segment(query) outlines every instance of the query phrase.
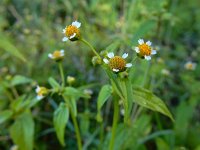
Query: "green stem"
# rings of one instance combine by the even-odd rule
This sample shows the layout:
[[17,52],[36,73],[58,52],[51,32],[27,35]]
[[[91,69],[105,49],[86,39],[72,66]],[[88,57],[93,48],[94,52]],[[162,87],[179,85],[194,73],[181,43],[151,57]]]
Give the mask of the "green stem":
[[[142,85],[142,87],[144,87],[147,81],[147,76],[148,76],[151,64],[149,61],[148,64],[144,77]],[[135,113],[135,115],[133,119],[134,120],[136,120],[138,116],[139,116],[142,111],[142,107],[139,107]],[[137,109],[137,104],[135,104],[136,106]],[[134,115],[134,114],[133,113],[133,115]]]
[[19,96],[19,95],[15,87],[13,86],[11,86],[11,90],[13,94],[15,97],[16,98],[20,97]]
[[84,39],[80,38],[82,39],[79,40],[91,48],[94,53],[97,57],[102,58],[100,56],[92,45]]
[[70,112],[71,116],[75,129],[76,135],[78,147],[78,150],[82,150],[82,146],[80,132],[79,128],[78,123],[75,116],[74,115],[72,111],[71,110],[71,114]]
[[119,105],[117,100],[115,98],[114,103],[114,114],[113,119],[112,130],[112,134],[111,139],[109,145],[109,150],[113,150],[114,148],[114,143],[116,131],[117,125],[119,114]]
[[63,69],[62,62],[58,62],[58,64],[59,68],[62,81],[62,86],[64,89],[65,84],[64,73]]
[[149,62],[147,62],[148,64],[144,77],[142,87],[144,87],[147,81],[147,77],[149,73],[151,63]]
[[104,124],[105,123],[101,122],[100,127],[100,143],[98,149],[99,150],[103,149],[102,148],[103,143],[104,131]]

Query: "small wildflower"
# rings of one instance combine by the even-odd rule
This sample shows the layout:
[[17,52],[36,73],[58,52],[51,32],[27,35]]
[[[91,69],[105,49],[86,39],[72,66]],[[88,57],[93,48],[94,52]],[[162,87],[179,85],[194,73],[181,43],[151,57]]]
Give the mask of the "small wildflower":
[[157,53],[155,49],[154,51],[151,46],[151,42],[149,41],[148,41],[145,43],[143,39],[139,39],[138,41],[139,45],[136,47],[135,48],[136,54],[137,52],[139,56],[146,59],[147,60],[151,60],[151,55],[153,55]]
[[67,83],[71,85],[72,84],[75,82],[75,78],[71,76],[67,76]]
[[170,71],[166,69],[162,69],[161,72],[163,75],[168,76],[170,75]]
[[86,89],[82,92],[84,92],[84,94],[91,95],[93,94],[93,91],[90,89]]
[[64,32],[65,36],[62,40],[64,42],[68,40],[69,39],[71,41],[75,41],[79,39],[80,39],[80,32],[79,28],[81,25],[81,23],[77,21],[73,21],[71,25],[65,27],[67,28],[63,29],[63,34]]
[[189,61],[186,63],[185,63],[184,67],[186,68],[184,69],[191,70],[195,70],[196,68],[196,66],[197,64],[193,62]]
[[14,146],[11,146],[10,150],[18,150],[19,149],[17,145],[12,145]]
[[50,52],[48,55],[48,57],[56,61],[59,61],[63,59],[64,55],[64,50],[60,50],[60,51],[57,50],[55,51],[51,54]]
[[43,98],[44,98],[44,96],[48,94],[48,89],[44,87],[37,86],[36,90],[35,90],[37,94],[37,99],[40,100]]
[[103,59],[104,63],[108,64],[109,66],[112,70],[112,71],[117,72],[121,72],[125,70],[125,69],[130,67],[133,65],[130,63],[126,63],[126,60],[124,60],[128,57],[128,53],[124,53],[121,58],[121,56],[114,56],[114,53],[112,52],[108,53],[107,55],[109,59],[109,60],[106,58]]

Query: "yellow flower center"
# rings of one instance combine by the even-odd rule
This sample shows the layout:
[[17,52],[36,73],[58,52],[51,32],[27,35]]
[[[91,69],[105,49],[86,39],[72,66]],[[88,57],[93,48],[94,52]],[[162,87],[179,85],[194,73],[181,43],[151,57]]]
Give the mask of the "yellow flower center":
[[193,64],[192,63],[188,63],[186,66],[187,69],[192,70],[193,68]]
[[78,36],[80,35],[80,31],[76,26],[70,25],[66,27],[66,29],[65,33],[67,37],[69,37],[73,35],[75,32],[77,37]]
[[123,71],[125,69],[126,63],[125,59],[121,58],[123,57],[117,56],[115,56],[109,60],[109,65],[111,69],[119,69],[119,71]]
[[64,57],[62,56],[60,51],[56,50],[55,52],[54,50],[53,57],[55,58],[57,58]]
[[37,94],[40,96],[42,96],[48,93],[48,92],[47,88],[43,87],[40,87],[40,89]]
[[140,54],[143,56],[147,56],[151,55],[151,47],[144,43],[145,44],[142,44],[138,46],[140,50]]

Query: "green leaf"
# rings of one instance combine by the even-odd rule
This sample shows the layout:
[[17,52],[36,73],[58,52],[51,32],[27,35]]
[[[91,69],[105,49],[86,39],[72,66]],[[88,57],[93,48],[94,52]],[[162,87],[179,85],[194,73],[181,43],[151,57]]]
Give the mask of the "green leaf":
[[60,88],[60,84],[53,78],[51,76],[48,80],[48,81],[52,88]]
[[152,92],[146,89],[139,87],[133,87],[133,102],[137,103],[139,105],[152,110],[155,111],[159,112],[167,116],[173,121],[174,121],[174,120],[171,113],[170,112],[163,101],[152,93]]
[[22,84],[31,83],[33,80],[24,76],[18,75],[17,75],[13,77],[11,82],[11,86],[14,86]]
[[24,113],[17,117],[13,125],[11,125],[10,130],[10,135],[15,144],[18,145],[20,150],[31,150],[33,149],[33,145],[34,129],[34,122],[32,117],[31,114],[27,113]]
[[156,138],[155,142],[156,140],[156,144],[158,148],[158,149],[162,150],[160,149],[165,150],[170,150],[170,146],[161,138]]
[[10,110],[5,110],[1,112],[0,113],[0,124],[1,124],[6,121],[12,116],[13,112]]
[[31,101],[27,99],[26,96],[27,95],[23,95],[19,97],[18,96],[18,100],[17,98],[16,100],[11,102],[10,107],[14,112],[18,112],[25,111],[25,110],[29,104],[30,102]]
[[65,128],[67,123],[69,119],[69,111],[65,104],[64,103],[60,103],[59,107],[55,110],[53,118],[54,127],[56,132],[57,137],[59,141],[62,146],[65,146],[64,136],[65,132]]
[[89,95],[83,93],[83,91],[77,89],[72,87],[66,87],[64,91],[64,94],[63,95],[68,97],[73,98],[76,100],[80,98],[80,97],[87,98],[91,98],[87,96]]
[[4,35],[0,35],[1,42],[0,43],[0,49],[3,49],[11,54],[16,57],[20,59],[25,62],[27,61],[20,51],[8,40],[10,39],[7,39]]
[[63,95],[64,100],[71,110],[71,114],[72,112],[75,117],[77,116],[77,110],[76,99],[75,99],[72,97],[68,97]]
[[101,108],[108,99],[110,96],[112,92],[112,87],[109,85],[104,85],[101,89],[99,94],[98,96],[97,103],[97,107],[99,111]]

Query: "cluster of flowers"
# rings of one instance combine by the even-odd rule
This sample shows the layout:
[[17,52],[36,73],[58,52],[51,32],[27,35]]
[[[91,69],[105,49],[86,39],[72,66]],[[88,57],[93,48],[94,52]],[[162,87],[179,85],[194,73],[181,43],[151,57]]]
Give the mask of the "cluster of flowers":
[[[126,69],[132,67],[132,63],[127,63],[126,60],[127,56],[128,58],[128,53],[125,53],[121,56],[115,56],[113,52],[110,52],[103,59],[104,63],[108,65],[112,71],[116,73],[125,71]],[[149,41],[145,42],[143,39],[139,39],[138,42],[138,47],[137,45],[134,49],[137,54],[138,57],[148,60],[148,61],[151,60],[151,56],[156,54],[157,52],[156,50],[152,48],[152,43]],[[66,27],[63,31],[64,36],[62,40],[64,42],[71,40],[69,41],[74,41],[81,40],[81,35],[80,31],[81,23],[77,21],[73,21],[71,25],[66,26]],[[57,50],[53,53],[48,55],[48,57],[56,61],[59,61],[63,59],[64,55],[64,50],[60,50],[60,51]],[[38,86],[36,90],[37,94],[39,99],[42,99],[48,92],[48,90],[44,87],[40,87]],[[197,65],[191,62],[189,62],[185,64],[185,68],[190,70],[194,70],[196,66]],[[166,72],[165,70],[164,73]]]

